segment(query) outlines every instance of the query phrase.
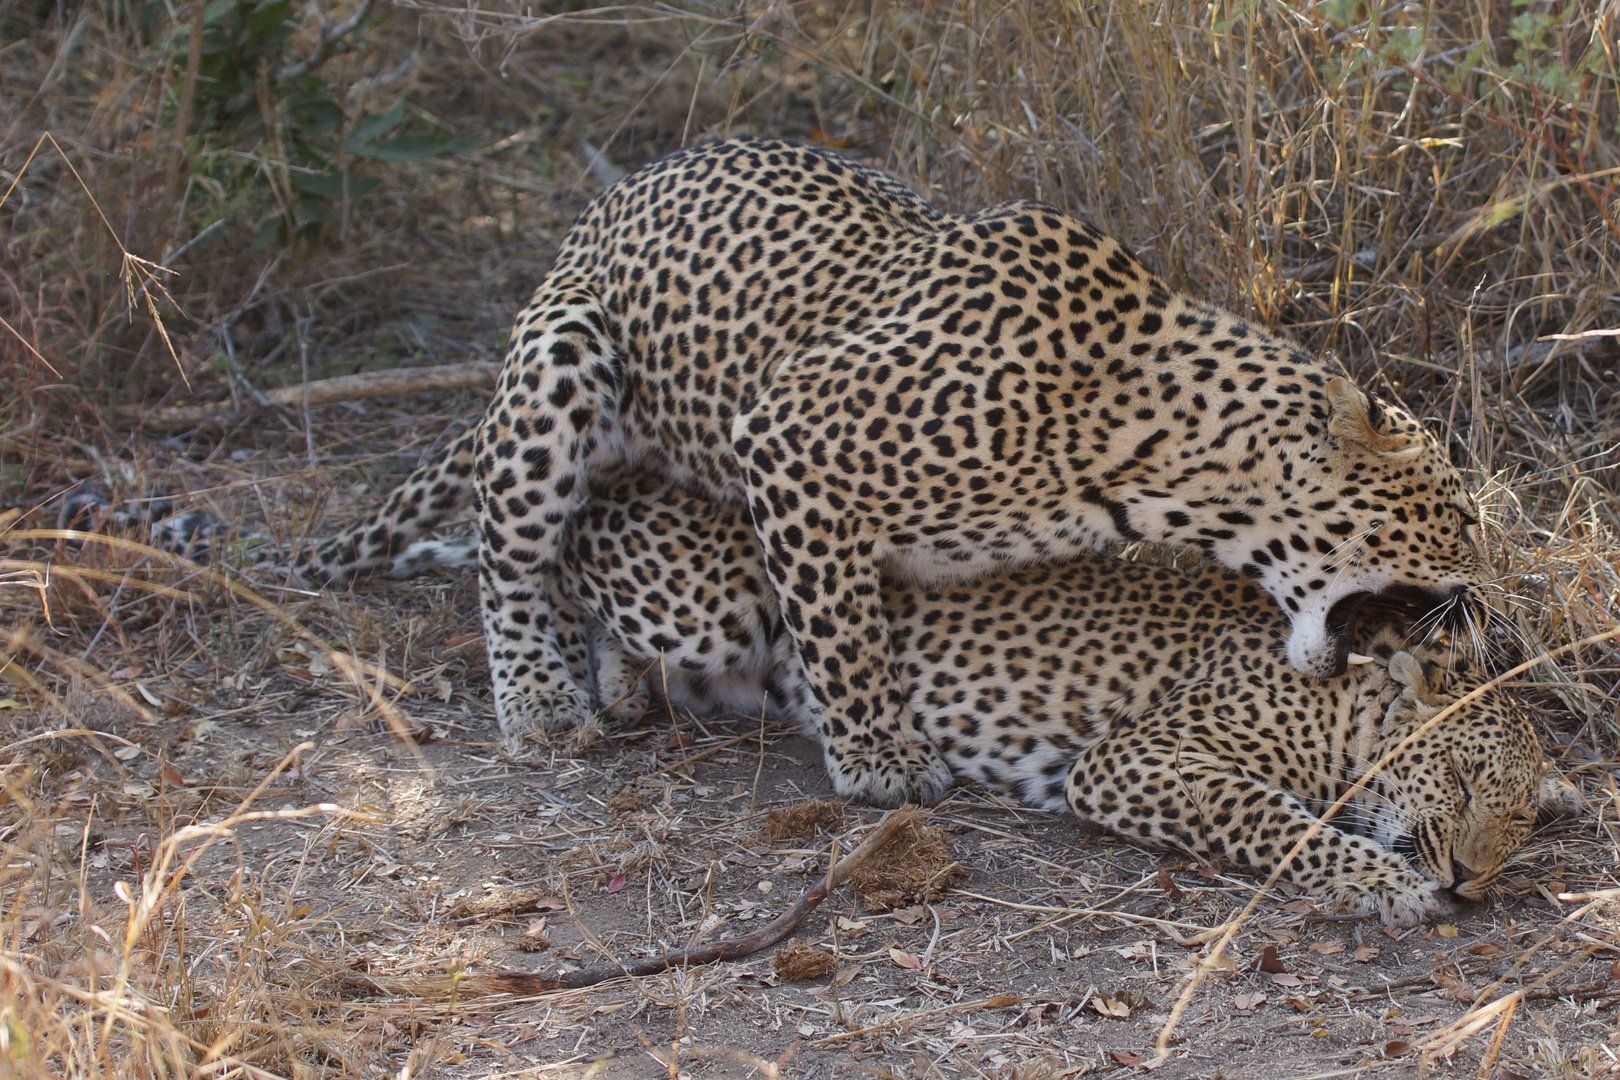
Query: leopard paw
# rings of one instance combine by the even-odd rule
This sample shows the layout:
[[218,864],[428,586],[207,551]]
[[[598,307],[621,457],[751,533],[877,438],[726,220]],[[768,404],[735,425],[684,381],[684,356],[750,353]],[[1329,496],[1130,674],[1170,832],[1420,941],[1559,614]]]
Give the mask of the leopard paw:
[[[625,691],[619,693],[612,699],[604,700],[601,708],[597,714],[598,719],[604,722],[615,724],[631,724],[642,719],[651,708],[651,695],[644,683],[638,682]],[[603,689],[602,696],[606,698],[611,689]]]
[[571,731],[571,741],[581,748],[599,731],[596,721],[597,710],[587,694],[575,687],[557,687],[550,689],[514,693],[499,699],[498,720],[507,754],[522,760],[531,744],[546,745],[549,741],[546,732]]
[[1358,875],[1355,879],[1337,884],[1332,891],[1332,899],[1337,907],[1351,913],[1376,913],[1387,926],[1406,927],[1417,925],[1427,919],[1442,916],[1455,909],[1445,888],[1413,871],[1381,868]]
[[889,742],[873,748],[841,751],[830,746],[825,748],[825,761],[837,794],[844,798],[878,806],[891,807],[911,803],[930,806],[940,801],[953,782],[951,770],[933,743],[924,742]]

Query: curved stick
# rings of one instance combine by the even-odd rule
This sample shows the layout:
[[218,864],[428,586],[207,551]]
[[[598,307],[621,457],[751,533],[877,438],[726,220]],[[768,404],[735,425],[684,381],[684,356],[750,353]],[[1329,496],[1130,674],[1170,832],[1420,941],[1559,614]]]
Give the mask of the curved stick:
[[621,976],[639,977],[657,974],[674,967],[688,967],[744,957],[768,948],[786,938],[831,892],[840,886],[860,866],[901,831],[927,813],[915,806],[905,806],[889,812],[856,848],[833,865],[821,881],[801,895],[788,909],[765,927],[740,937],[722,939],[710,944],[627,964],[611,963],[584,968],[556,976],[517,972],[474,973],[471,977],[494,992],[529,993],[588,987]]

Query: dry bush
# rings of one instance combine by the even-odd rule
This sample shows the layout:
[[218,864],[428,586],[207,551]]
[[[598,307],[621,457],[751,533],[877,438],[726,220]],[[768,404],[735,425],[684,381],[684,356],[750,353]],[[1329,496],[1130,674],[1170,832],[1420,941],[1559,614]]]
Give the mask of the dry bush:
[[[186,76],[190,10],[124,5],[12,9],[1,117],[10,131],[0,161],[11,184],[0,278],[16,328],[63,379],[1,330],[0,361],[14,388],[0,402],[6,487],[19,499],[43,494],[77,456],[47,442],[46,431],[79,430],[133,458],[143,453],[79,408],[188,392],[143,302],[129,306],[121,245],[170,267],[168,322],[180,366],[202,394],[248,398],[258,387],[336,371],[498,355],[508,316],[540,273],[568,218],[605,179],[684,142],[744,130],[819,140],[894,169],[945,204],[964,209],[1011,197],[1039,197],[1080,212],[1129,242],[1169,281],[1342,357],[1365,383],[1401,396],[1449,433],[1457,459],[1487,491],[1520,643],[1558,643],[1613,626],[1617,337],[1613,336],[1620,225],[1614,11],[1601,6],[1493,1],[1468,5],[1316,5],[873,3],[621,5],[541,12],[506,0],[476,8],[397,0],[296,86],[265,82],[251,107]],[[401,161],[341,149],[396,112],[419,156]],[[321,31],[314,11],[293,7],[281,61],[315,55]],[[298,187],[321,168],[377,190],[333,202]],[[314,451],[314,435],[295,420],[244,435]],[[22,171],[38,134],[51,131],[77,171],[49,145]],[[1618,673],[1593,655],[1585,664],[1609,688]],[[312,133],[313,100],[337,134]],[[1562,663],[1551,681],[1572,685],[1577,667]]]

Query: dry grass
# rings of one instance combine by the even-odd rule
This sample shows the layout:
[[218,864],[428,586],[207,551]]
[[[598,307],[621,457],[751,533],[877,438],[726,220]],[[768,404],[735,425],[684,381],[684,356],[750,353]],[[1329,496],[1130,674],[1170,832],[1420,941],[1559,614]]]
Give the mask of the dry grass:
[[[1170,282],[1342,356],[1364,383],[1403,398],[1442,429],[1488,505],[1505,600],[1485,643],[1500,666],[1620,623],[1620,336],[1620,117],[1615,6],[1485,0],[1452,5],[907,2],[459,7],[407,0],[318,70],[345,132],[405,100],[419,132],[441,125],[480,144],[462,155],[354,166],[377,190],[339,203],[297,243],[252,244],[263,223],[293,228],[309,160],[289,139],[297,101],[269,85],[227,123],[184,65],[192,7],[114,0],[75,7],[22,1],[0,8],[0,509],[7,549],[0,567],[0,1073],[70,1076],[583,1075],[609,1046],[601,1075],[781,1073],[1042,1077],[1125,1067],[1151,1040],[1177,974],[1159,955],[1247,900],[1244,883],[1178,872],[1167,892],[1151,857],[1091,840],[1075,827],[960,792],[941,814],[955,857],[974,877],[944,900],[872,919],[852,903],[810,942],[837,960],[832,985],[787,998],[760,979],[768,961],[542,1000],[512,1000],[453,973],[636,950],[678,946],[766,903],[751,876],[796,889],[825,863],[826,837],[760,832],[766,813],[822,791],[816,767],[783,763],[781,735],[755,726],[612,734],[588,757],[520,768],[495,756],[470,595],[463,582],[331,597],[290,589],[279,569],[295,538],[327,529],[480,408],[479,396],[263,414],[221,438],[121,431],[107,419],[116,404],[253,398],[256,390],[361,369],[499,357],[508,318],[544,268],[569,219],[608,177],[685,142],[744,130],[818,140],[892,169],[953,208],[1030,195],[1079,211],[1128,241]],[[1236,974],[1188,1012],[1195,1035],[1171,1074],[1213,1073],[1204,1045],[1274,1076],[1304,1043],[1332,1048],[1313,1069],[1384,1068],[1382,1055],[1429,1033],[1388,1010],[1448,1019],[1511,958],[1541,967],[1492,1059],[1511,1075],[1587,1076],[1607,1069],[1609,910],[1559,924],[1550,895],[1615,886],[1619,653],[1610,642],[1546,664],[1519,686],[1596,815],[1532,844],[1496,900],[1423,958],[1366,930],[1386,955],[1365,965],[1305,946],[1350,930],[1272,904],[1236,944],[1240,958],[1279,944],[1291,969],[1313,975],[1291,1007],[1265,974]],[[232,584],[133,547],[53,538],[63,491],[88,481],[119,501],[175,493],[235,526],[209,557]],[[288,58],[314,52],[320,27],[300,4]],[[1472,1072],[1494,1036],[1488,1025],[1462,1047]],[[635,888],[647,917],[612,907]],[[827,814],[824,831],[861,827]]]

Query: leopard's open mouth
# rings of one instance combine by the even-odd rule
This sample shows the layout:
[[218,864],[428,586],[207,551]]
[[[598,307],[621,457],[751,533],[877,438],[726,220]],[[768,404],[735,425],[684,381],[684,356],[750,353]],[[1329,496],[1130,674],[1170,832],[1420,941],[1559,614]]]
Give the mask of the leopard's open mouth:
[[1348,667],[1348,657],[1354,642],[1357,622],[1365,604],[1385,615],[1397,616],[1415,626],[1421,625],[1426,629],[1442,628],[1459,629],[1465,621],[1466,587],[1461,585],[1446,589],[1436,589],[1400,584],[1378,591],[1362,591],[1347,595],[1334,604],[1326,616],[1326,629],[1334,649],[1334,676],[1342,675]]

